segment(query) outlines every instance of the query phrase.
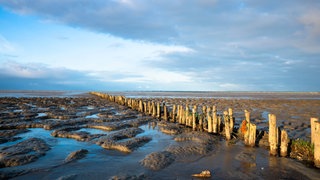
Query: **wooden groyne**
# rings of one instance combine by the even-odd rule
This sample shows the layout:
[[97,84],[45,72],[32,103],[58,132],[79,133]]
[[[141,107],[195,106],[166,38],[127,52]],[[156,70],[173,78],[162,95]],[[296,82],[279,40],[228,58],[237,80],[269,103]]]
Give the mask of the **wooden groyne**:
[[[315,167],[320,168],[320,122],[318,118],[311,118],[311,141],[309,142],[301,140],[290,139],[286,130],[284,129],[280,129],[277,125],[276,115],[272,114],[268,115],[269,126],[268,131],[257,130],[257,126],[250,121],[250,112],[246,110],[244,112],[244,118],[238,129],[235,126],[235,119],[232,108],[229,108],[221,114],[217,113],[217,106],[202,106],[183,104],[173,104],[169,105],[164,102],[143,99],[127,98],[124,96],[116,96],[104,93],[96,92],[90,92],[91,94],[130,108],[139,112],[153,117],[159,120],[174,123],[178,123],[190,128],[194,131],[205,131],[209,133],[224,136],[228,142],[238,138],[244,139],[244,144],[249,147],[256,147],[261,139],[267,139],[270,155],[276,156],[296,158],[300,160],[307,160],[309,164],[312,163]],[[308,158],[297,158],[296,154],[309,154]]]

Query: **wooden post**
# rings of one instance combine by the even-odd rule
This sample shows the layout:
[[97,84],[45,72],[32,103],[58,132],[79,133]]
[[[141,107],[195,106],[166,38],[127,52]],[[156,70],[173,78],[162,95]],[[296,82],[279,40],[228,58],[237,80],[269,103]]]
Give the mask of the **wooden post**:
[[144,110],[143,105],[143,104],[142,100],[139,100],[139,112],[143,112],[143,108]]
[[213,106],[212,109],[213,124],[213,133],[218,133],[218,124],[217,111],[216,106]]
[[207,114],[208,128],[208,133],[212,133],[212,126],[213,128],[212,124],[211,109],[209,106],[207,109]]
[[230,140],[231,139],[230,128],[229,119],[228,115],[228,111],[225,111],[223,112],[224,116],[225,128],[225,132],[226,140]]
[[166,122],[168,119],[167,107],[164,103],[163,108],[164,112],[163,116],[165,116],[163,118]]
[[218,119],[218,124],[217,133],[220,133],[221,129],[221,124],[222,120],[220,114],[217,119]]
[[277,143],[278,139],[277,135],[278,129],[277,130],[276,116],[274,114],[270,114],[268,115],[269,121],[269,137],[270,153],[272,155],[277,155],[277,145],[278,145]]
[[314,163],[317,168],[320,168],[320,122],[318,121],[316,121],[314,125],[315,126],[314,131],[315,131],[314,136]]
[[250,112],[246,110],[245,111],[245,120],[248,122],[246,123],[250,123]]
[[157,118],[160,118],[161,117],[160,113],[161,115],[161,111],[160,102],[157,102]]
[[246,145],[254,147],[255,146],[256,136],[256,125],[252,123],[247,123],[247,130],[244,136],[245,143]]
[[181,124],[185,125],[186,121],[186,120],[185,117],[186,119],[185,115],[185,111],[183,106],[181,106]]
[[156,115],[156,109],[155,102],[152,102],[152,116],[155,117],[156,117],[157,113]]
[[186,104],[185,115],[185,125],[188,126],[189,126],[189,108],[188,104]]
[[315,136],[315,122],[319,121],[318,120],[318,118],[310,118],[311,130],[311,144],[314,144]]
[[206,112],[206,106],[202,106],[202,113],[200,118],[199,119],[199,127],[202,132],[204,128],[204,126],[205,118],[207,113]]
[[280,152],[280,156],[285,157],[288,155],[288,145],[290,141],[290,140],[286,131],[284,129],[282,130],[281,131],[281,139]]
[[182,124],[183,124],[183,120],[184,114],[183,107],[184,106],[180,105],[179,118],[179,123]]
[[172,108],[172,118],[171,122],[175,122],[176,120],[176,105],[174,104]]
[[181,110],[180,105],[177,105],[177,120],[180,125],[181,123],[181,113],[180,108]]
[[230,127],[230,131],[232,134],[234,127],[234,123],[233,112],[232,108],[228,108],[229,119]]
[[143,102],[143,107],[144,107],[143,111],[146,115],[147,113],[147,103],[145,102]]
[[196,129],[196,118],[197,106],[195,105],[192,110],[192,128],[194,132]]

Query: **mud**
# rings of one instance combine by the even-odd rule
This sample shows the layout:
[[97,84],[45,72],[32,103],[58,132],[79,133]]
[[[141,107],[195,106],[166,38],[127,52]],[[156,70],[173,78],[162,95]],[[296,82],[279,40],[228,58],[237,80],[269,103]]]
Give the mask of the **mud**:
[[[266,134],[262,134],[257,147],[253,148],[246,147],[240,139],[236,139],[226,142],[222,136],[210,134],[203,132],[195,132],[190,128],[174,123],[162,121],[140,113],[131,109],[88,94],[69,94],[60,92],[51,94],[49,92],[38,95],[34,92],[27,94],[20,94],[16,97],[0,97],[0,103],[0,149],[1,159],[0,178],[5,179],[11,178],[16,179],[192,179],[191,175],[207,170],[211,171],[211,179],[319,179],[320,171],[295,160],[288,158],[270,157],[267,149],[260,147],[267,146]],[[233,93],[232,97],[222,98],[215,98],[202,96],[194,97],[191,92],[187,98],[173,98],[166,96],[144,97],[156,101],[164,102],[170,110],[173,104],[188,105],[198,105],[199,112],[202,105],[217,105],[218,115],[231,106],[234,110],[235,121],[238,128],[244,117],[243,109],[251,110],[251,120],[258,125],[258,130],[262,132],[267,126],[267,113],[273,113],[277,115],[279,125],[288,129],[290,138],[310,139],[310,116],[319,117],[320,109],[320,100],[309,94],[293,97],[289,94],[280,97],[275,94],[264,94],[259,99],[257,94],[239,98]]]

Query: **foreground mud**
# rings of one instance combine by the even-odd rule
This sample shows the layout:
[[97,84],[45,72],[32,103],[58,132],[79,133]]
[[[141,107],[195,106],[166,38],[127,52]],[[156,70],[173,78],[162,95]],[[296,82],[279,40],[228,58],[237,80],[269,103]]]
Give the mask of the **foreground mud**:
[[[268,151],[263,148],[252,148],[244,146],[241,140],[236,139],[227,143],[222,136],[196,131],[181,125],[160,120],[98,97],[87,95],[82,95],[77,97],[43,97],[21,98],[5,97],[0,98],[0,178],[31,179],[191,179],[193,174],[206,170],[210,170],[212,179],[316,179],[320,178],[320,173],[318,169],[309,168],[300,162],[288,158],[270,157]],[[319,100],[259,99],[235,99],[175,98],[156,98],[152,100],[165,102],[170,109],[170,104],[183,103],[181,104],[216,105],[219,113],[230,107],[234,108],[237,125],[243,118],[243,109],[252,110],[252,119],[262,130],[267,123],[265,114],[269,112],[278,113],[281,125],[292,129],[289,135],[307,140],[310,128],[309,120],[310,116],[319,116],[320,108]]]

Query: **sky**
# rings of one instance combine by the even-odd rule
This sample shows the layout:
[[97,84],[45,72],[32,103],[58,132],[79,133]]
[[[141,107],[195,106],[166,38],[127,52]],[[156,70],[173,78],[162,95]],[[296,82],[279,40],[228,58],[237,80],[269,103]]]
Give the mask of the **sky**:
[[320,0],[263,0],[158,0],[46,0],[0,0],[0,90],[93,90],[116,91],[281,91],[320,91]]

